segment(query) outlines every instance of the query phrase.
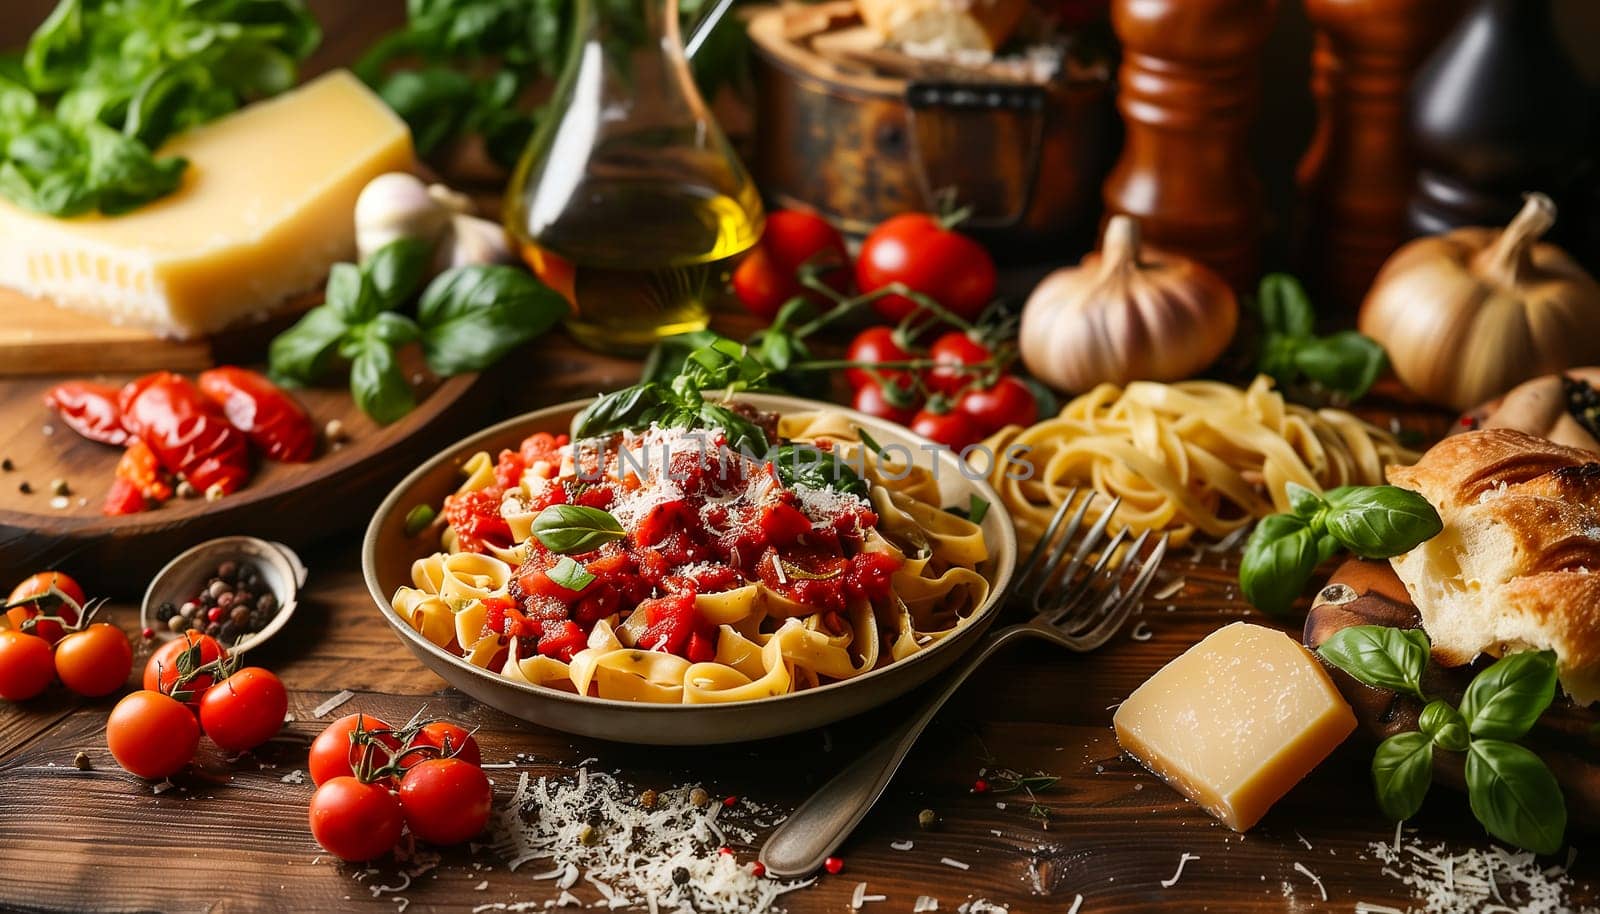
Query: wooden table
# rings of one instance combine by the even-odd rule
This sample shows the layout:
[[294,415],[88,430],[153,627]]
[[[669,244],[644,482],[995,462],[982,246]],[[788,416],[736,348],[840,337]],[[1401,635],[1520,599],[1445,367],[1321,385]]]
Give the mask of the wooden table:
[[[312,785],[291,775],[305,767],[306,743],[332,718],[359,710],[402,721],[421,708],[477,726],[486,761],[524,760],[517,769],[561,777],[584,759],[643,788],[701,782],[713,796],[738,795],[787,811],[903,711],[889,708],[826,730],[754,745],[684,749],[634,747],[574,738],[519,722],[465,698],[425,670],[387,629],[368,597],[358,567],[355,535],[347,531],[305,553],[312,572],[307,597],[290,628],[251,659],[278,672],[291,689],[291,721],[279,742],[231,763],[205,747],[196,766],[163,792],[117,768],[105,747],[103,729],[113,698],[86,702],[55,691],[24,705],[0,704],[0,769],[8,799],[0,805],[0,845],[6,862],[0,909],[34,911],[396,911],[405,897],[409,911],[469,911],[482,904],[552,900],[554,887],[528,878],[536,866],[509,873],[489,850],[454,849],[397,895],[375,889],[400,884],[400,865],[390,861],[370,871],[321,856],[305,824]],[[1018,912],[1067,911],[1081,893],[1083,912],[1351,911],[1358,900],[1404,909],[1415,900],[1372,859],[1367,845],[1393,836],[1370,798],[1369,746],[1353,740],[1278,805],[1257,829],[1241,837],[1222,827],[1121,754],[1109,726],[1112,708],[1159,666],[1219,626],[1241,618],[1261,619],[1236,596],[1235,557],[1177,551],[1154,590],[1182,578],[1182,592],[1149,602],[1140,618],[1149,641],[1122,635],[1096,654],[1073,657],[1044,646],[1019,647],[991,662],[954,701],[923,740],[882,802],[843,849],[846,869],[784,899],[792,912],[845,911],[858,882],[888,899],[866,910],[908,913],[919,895],[939,897],[943,912],[980,897]],[[517,395],[486,406],[501,415],[627,383],[638,365],[583,353],[557,333],[511,364],[544,366],[536,386],[491,383]],[[1015,797],[973,793],[972,783],[985,764],[1047,771],[1062,780],[1038,799],[1050,812],[1047,828]],[[1481,846],[1482,838],[1461,797],[1438,790],[1420,818],[1423,837]],[[312,711],[331,695],[348,688],[355,697],[319,721]],[[924,807],[942,816],[940,829],[921,832],[915,820]],[[514,769],[492,771],[502,801],[516,780]],[[116,606],[112,618],[131,631],[138,624],[132,607]],[[1600,879],[1594,858],[1579,853],[1575,873]],[[1184,853],[1191,854],[1180,881],[1166,887]],[[1327,904],[1298,864],[1322,881]],[[89,771],[73,766],[80,750],[89,758]],[[367,507],[347,507],[360,523]]]

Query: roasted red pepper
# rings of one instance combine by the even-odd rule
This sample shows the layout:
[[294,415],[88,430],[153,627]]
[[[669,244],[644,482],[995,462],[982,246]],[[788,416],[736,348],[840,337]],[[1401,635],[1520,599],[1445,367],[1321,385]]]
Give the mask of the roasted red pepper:
[[115,469],[115,480],[127,480],[147,501],[159,503],[169,500],[174,494],[154,453],[143,440],[135,438],[131,441]]
[[229,422],[241,431],[271,459],[286,462],[302,462],[310,459],[315,449],[315,433],[309,416],[303,407],[288,394],[259,373],[234,366],[223,366],[200,373],[198,381],[201,392],[221,408]]
[[114,516],[138,513],[146,510],[148,506],[137,485],[128,479],[120,477],[115,479],[108,493],[102,509],[103,514]]
[[114,386],[84,381],[70,381],[55,386],[48,391],[45,398],[46,404],[72,429],[86,439],[112,445],[122,445],[128,440],[128,434],[122,424],[117,390]]
[[200,492],[220,491],[223,495],[237,490],[250,476],[250,460],[246,436],[227,421],[220,407],[205,398],[191,381],[170,372],[157,372],[129,382],[118,395],[125,429],[148,445],[164,469],[185,479]]

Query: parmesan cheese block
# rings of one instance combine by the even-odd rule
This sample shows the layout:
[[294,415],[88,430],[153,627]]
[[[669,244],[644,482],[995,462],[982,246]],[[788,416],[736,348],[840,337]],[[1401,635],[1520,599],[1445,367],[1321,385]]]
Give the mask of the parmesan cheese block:
[[409,167],[414,161],[407,127],[379,98],[347,71],[334,71],[281,96],[260,102],[176,137],[159,151],[189,159],[182,186],[174,193],[125,215],[58,219],[21,210],[0,198],[0,284],[120,323],[142,326],[171,337],[190,338],[268,314],[288,296],[317,286],[334,263],[355,258],[353,207],[362,187],[377,174]]
[[1234,830],[1243,831],[1255,825],[1275,802],[1327,757],[1356,727],[1355,717],[1320,663],[1305,648],[1280,631],[1238,622],[1212,634],[1158,671],[1121,704],[1113,719],[1118,742],[1145,766]]

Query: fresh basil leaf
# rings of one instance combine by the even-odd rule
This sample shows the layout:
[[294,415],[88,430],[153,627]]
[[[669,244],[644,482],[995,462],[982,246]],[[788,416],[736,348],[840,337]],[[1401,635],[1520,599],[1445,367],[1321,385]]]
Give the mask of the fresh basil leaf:
[[350,389],[357,406],[379,424],[389,424],[410,412],[415,407],[415,396],[397,360],[394,348],[376,333],[365,329],[341,342],[341,350],[351,358]]
[[1286,495],[1293,513],[1305,519],[1309,520],[1320,510],[1325,506],[1324,500],[1315,492],[1293,481],[1286,483],[1285,489]]
[[1315,330],[1315,314],[1303,286],[1294,276],[1284,273],[1269,273],[1262,277],[1258,289],[1258,306],[1264,327],[1268,332],[1293,337],[1309,337]]
[[656,382],[667,385],[681,373],[689,353],[701,347],[725,338],[713,331],[703,329],[663,338],[652,349],[646,358],[641,373],[641,382]]
[[378,87],[379,96],[412,128],[415,148],[420,155],[430,155],[463,131],[476,99],[476,86],[469,76],[447,67],[431,67],[426,69],[401,71],[388,76]]
[[353,325],[366,323],[374,318],[381,308],[381,303],[375,294],[369,279],[362,269],[353,264],[336,262],[330,269],[329,277],[325,287],[324,305],[340,317],[345,323]]
[[1390,819],[1399,821],[1411,818],[1419,811],[1431,784],[1433,743],[1429,736],[1420,732],[1409,732],[1395,735],[1382,742],[1376,750],[1372,764],[1375,792],[1380,808]]
[[418,316],[424,353],[431,369],[442,377],[487,369],[512,349],[546,332],[570,310],[565,299],[523,270],[503,265],[470,265],[449,269],[430,283],[419,302]]
[[615,517],[604,510],[580,505],[558,504],[545,508],[535,519],[532,525],[532,533],[547,549],[560,554],[589,552],[608,542],[624,538],[627,534]]
[[1386,352],[1377,342],[1353,330],[1345,330],[1329,336],[1305,341],[1293,354],[1293,366],[1307,378],[1354,401],[1366,394],[1381,375],[1387,364]]
[[1240,589],[1252,604],[1263,611],[1275,615],[1287,613],[1303,591],[1315,570],[1319,560],[1318,538],[1305,520],[1292,514],[1276,514],[1266,518],[1259,523],[1247,542],[1239,568]]
[[967,516],[970,521],[975,524],[980,524],[987,515],[991,505],[987,500],[973,493],[969,500],[969,506]]
[[390,311],[384,311],[375,316],[373,320],[364,326],[364,332],[368,333],[395,348],[417,340],[420,335],[420,330],[414,321],[400,314]]
[[269,347],[269,373],[277,382],[292,386],[303,386],[315,383],[326,376],[339,343],[349,330],[349,326],[335,310],[325,305],[310,310],[293,325],[273,339]]
[[404,532],[407,537],[414,537],[418,535],[430,525],[437,516],[437,511],[429,504],[418,504],[407,513],[404,520]]
[[657,384],[648,382],[602,395],[572,419],[571,436],[574,442],[620,431],[646,427],[663,407],[662,388]]
[[672,389],[682,399],[705,391],[726,389],[730,392],[757,386],[766,379],[767,367],[752,354],[745,344],[725,338],[720,338],[689,353],[685,360],[683,369],[672,383]]
[[1461,704],[1461,714],[1473,736],[1507,740],[1519,739],[1528,732],[1553,700],[1557,683],[1557,665],[1554,651],[1520,651],[1503,657],[1477,675],[1468,686]]
[[568,556],[563,556],[546,574],[555,584],[573,592],[580,592],[595,580],[595,575],[587,571],[583,565]]
[[1322,658],[1367,685],[1396,691],[1422,698],[1421,680],[1426,668],[1430,651],[1430,644],[1426,634],[1420,629],[1405,630],[1375,625],[1358,625],[1340,630],[1321,644],[1316,651]]
[[863,497],[869,493],[867,485],[848,463],[844,462],[835,451],[822,449],[812,445],[785,444],[774,449],[767,455],[782,482],[789,488],[800,486],[812,489],[830,489]]
[[1567,811],[1560,785],[1544,762],[1533,752],[1517,744],[1495,739],[1475,739],[1468,750],[1465,771],[1470,806],[1475,816],[1491,835],[1512,845],[1541,854],[1555,853],[1563,845]]
[[372,254],[361,266],[380,307],[391,310],[400,307],[414,295],[427,272],[433,256],[432,245],[421,238],[403,237],[387,243]]
[[1419,493],[1393,486],[1347,487],[1335,488],[1323,495],[1328,505],[1325,515],[1326,528],[1345,548],[1364,558],[1389,558],[1407,552],[1442,531],[1442,521],[1433,506]]
[[1462,714],[1448,703],[1440,700],[1435,700],[1428,703],[1420,714],[1418,722],[1419,729],[1430,737],[1435,745],[1450,751],[1466,751],[1469,741],[1469,734]]
[[752,420],[723,405],[714,403],[703,403],[698,410],[698,421],[690,420],[688,427],[720,428],[725,432],[727,446],[736,451],[762,455],[769,450],[769,444],[765,431]]

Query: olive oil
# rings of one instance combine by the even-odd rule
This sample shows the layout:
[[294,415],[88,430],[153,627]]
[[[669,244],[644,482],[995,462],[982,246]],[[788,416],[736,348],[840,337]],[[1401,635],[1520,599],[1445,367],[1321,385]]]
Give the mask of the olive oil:
[[538,225],[537,204],[511,223],[525,261],[544,282],[565,295],[574,307],[566,326],[581,344],[601,350],[633,354],[643,353],[662,337],[705,328],[715,301],[724,295],[731,266],[760,236],[763,218],[756,190],[741,170],[735,197],[707,187],[672,181],[662,176],[589,178],[576,189],[553,220]]

